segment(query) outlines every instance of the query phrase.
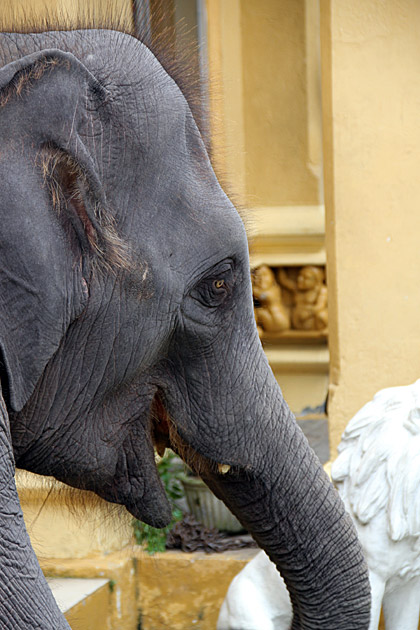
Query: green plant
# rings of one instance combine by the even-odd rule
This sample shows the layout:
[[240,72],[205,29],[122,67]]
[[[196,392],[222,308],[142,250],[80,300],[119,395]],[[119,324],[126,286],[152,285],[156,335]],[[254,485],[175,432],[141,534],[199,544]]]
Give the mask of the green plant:
[[183,488],[177,476],[180,470],[176,466],[176,457],[174,453],[167,450],[165,456],[158,462],[157,467],[159,475],[164,487],[172,509],[172,518],[169,525],[162,529],[157,529],[138,520],[134,520],[134,532],[137,543],[144,545],[149,554],[165,551],[166,540],[169,532],[177,521],[181,520],[183,515],[181,510],[177,507],[176,502],[184,496]]

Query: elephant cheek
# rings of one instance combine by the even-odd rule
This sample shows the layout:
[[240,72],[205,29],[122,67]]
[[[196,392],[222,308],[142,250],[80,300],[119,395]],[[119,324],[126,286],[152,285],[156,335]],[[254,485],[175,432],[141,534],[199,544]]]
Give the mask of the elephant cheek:
[[154,449],[150,438],[144,438],[140,443],[136,440],[136,445],[126,443],[118,461],[112,482],[106,487],[96,492],[108,501],[124,505],[129,512],[136,518],[154,527],[161,528],[169,524],[172,516],[172,510],[156,468]]
[[[146,459],[136,460],[131,467],[129,461],[129,481],[125,489],[125,498],[124,503],[129,512],[136,518],[154,527],[160,528],[168,525],[172,516],[172,510],[167,498],[164,488],[158,474],[155,462],[154,451],[152,450]],[[141,471],[138,470],[141,463]]]

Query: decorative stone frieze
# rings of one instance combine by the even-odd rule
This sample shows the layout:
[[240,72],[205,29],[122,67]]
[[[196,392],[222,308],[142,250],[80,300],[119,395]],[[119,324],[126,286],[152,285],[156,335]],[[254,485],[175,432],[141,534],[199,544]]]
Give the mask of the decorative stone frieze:
[[328,293],[325,278],[325,266],[312,265],[285,267],[273,267],[263,264],[252,270],[253,292],[255,311],[255,315],[260,336],[263,340],[268,337],[289,340],[294,337],[297,341],[299,337],[304,341],[309,338],[323,340],[327,340],[328,322]]

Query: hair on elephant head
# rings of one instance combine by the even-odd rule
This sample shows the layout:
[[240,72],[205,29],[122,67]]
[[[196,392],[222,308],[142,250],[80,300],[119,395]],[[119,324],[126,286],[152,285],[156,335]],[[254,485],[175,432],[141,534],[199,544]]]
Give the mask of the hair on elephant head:
[[148,47],[130,35],[109,28],[0,34],[0,287],[0,328],[2,404],[0,442],[4,464],[0,514],[1,536],[0,620],[3,628],[66,627],[51,600],[24,530],[13,480],[13,465],[54,477],[74,487],[91,490],[111,502],[123,505],[136,517],[154,526],[166,526],[171,511],[155,468],[154,445],[170,445],[193,463],[210,487],[227,504],[274,561],[286,581],[294,609],[293,628],[366,629],[369,622],[369,590],[366,570],[355,532],[338,497],[291,415],[264,355],[254,319],[246,234],[240,217],[215,176],[203,140],[183,91]]

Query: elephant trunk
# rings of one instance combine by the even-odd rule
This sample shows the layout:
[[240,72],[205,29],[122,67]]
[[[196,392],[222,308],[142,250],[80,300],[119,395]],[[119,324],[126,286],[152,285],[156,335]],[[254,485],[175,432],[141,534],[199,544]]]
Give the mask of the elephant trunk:
[[280,391],[271,374],[270,384],[264,383],[271,391],[266,390],[260,400],[267,401],[267,407],[261,409],[257,425],[261,427],[261,417],[266,428],[258,452],[250,467],[234,467],[224,475],[208,469],[202,473],[202,477],[215,494],[224,501],[274,562],[287,584],[294,610],[293,629],[362,630],[369,627],[370,605],[370,590],[367,569],[353,524],[337,492],[332,485],[283,399]]
[[286,582],[294,609],[293,629],[352,630],[368,630],[370,614],[370,590],[368,572],[354,526],[340,498],[296,422],[285,401],[264,354],[253,320],[253,312],[249,309],[248,320],[244,319],[240,326],[231,326],[232,333],[227,344],[225,339],[196,357],[193,348],[186,347],[173,354],[174,373],[182,373],[183,379],[177,381],[177,387],[167,388],[165,402],[169,415],[176,420],[170,442],[214,492],[237,517],[275,564]]

